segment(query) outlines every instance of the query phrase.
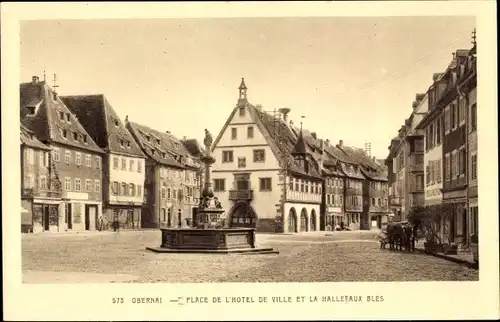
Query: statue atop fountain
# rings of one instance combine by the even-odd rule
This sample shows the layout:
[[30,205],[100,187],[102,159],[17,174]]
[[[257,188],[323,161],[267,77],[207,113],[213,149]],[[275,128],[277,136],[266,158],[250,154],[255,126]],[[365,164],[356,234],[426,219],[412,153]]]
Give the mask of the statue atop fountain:
[[225,223],[225,219],[222,215],[225,211],[220,200],[214,194],[212,187],[212,166],[215,162],[215,158],[211,154],[213,139],[209,131],[205,129],[205,137],[203,142],[206,149],[200,159],[204,165],[204,186],[200,198],[200,202],[198,206],[197,219],[193,228],[161,228],[161,238],[162,242],[160,247],[145,247],[151,251],[161,253],[174,253],[178,252],[193,253],[220,253],[224,254],[233,253],[246,253],[275,254],[279,252],[271,248],[262,248],[256,247],[256,236],[254,228],[249,228],[227,227]]
[[222,206],[221,202],[214,196],[214,192],[212,186],[212,166],[215,162],[215,158],[211,154],[213,139],[209,131],[205,128],[205,137],[203,142],[205,147],[204,153],[200,159],[204,165],[204,185],[198,209],[198,218],[196,228],[200,229],[215,228],[223,228],[223,218],[220,217],[225,211]]

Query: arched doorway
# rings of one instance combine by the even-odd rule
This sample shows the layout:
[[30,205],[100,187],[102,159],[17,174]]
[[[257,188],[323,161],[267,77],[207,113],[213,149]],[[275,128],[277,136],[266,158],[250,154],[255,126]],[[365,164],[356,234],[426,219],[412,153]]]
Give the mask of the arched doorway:
[[297,227],[297,216],[295,208],[292,207],[289,212],[288,221],[288,231],[289,233],[293,233],[298,232]]
[[316,231],[316,214],[314,209],[312,209],[310,219],[310,231]]
[[241,202],[243,203],[238,203],[234,206],[230,212],[229,218],[231,227],[254,228],[256,227],[257,215],[251,205],[245,202]]
[[308,231],[308,226],[307,211],[304,207],[301,212],[300,219],[300,230],[301,232]]

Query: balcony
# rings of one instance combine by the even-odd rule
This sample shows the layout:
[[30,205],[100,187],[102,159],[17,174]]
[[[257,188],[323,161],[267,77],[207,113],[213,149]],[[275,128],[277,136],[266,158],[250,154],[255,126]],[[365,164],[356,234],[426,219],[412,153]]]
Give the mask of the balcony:
[[389,199],[389,205],[392,206],[401,206],[403,202],[403,198],[398,196],[390,196]]
[[424,171],[424,155],[419,154],[415,154],[410,156],[410,160],[409,171],[412,172],[420,171],[420,172]]
[[247,190],[249,189],[245,190],[229,190],[229,200],[237,201],[242,200],[252,200],[253,198],[253,190]]

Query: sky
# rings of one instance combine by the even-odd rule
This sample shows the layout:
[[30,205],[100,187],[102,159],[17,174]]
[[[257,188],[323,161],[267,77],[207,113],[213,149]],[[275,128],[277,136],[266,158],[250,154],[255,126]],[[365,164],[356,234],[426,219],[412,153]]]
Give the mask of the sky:
[[130,121],[143,124],[160,131],[168,131],[180,138],[195,138],[202,142],[205,127],[216,137],[237,103],[239,82],[244,76],[248,91],[248,99],[254,105],[261,104],[266,111],[287,107],[292,110],[288,117],[298,125],[302,118],[303,127],[334,143],[343,140],[345,145],[363,148],[366,142],[371,142],[371,154],[378,158],[386,158],[390,142],[411,112],[416,93],[425,92],[431,84],[433,73],[444,71],[457,48],[471,48],[471,33],[475,26],[475,17],[426,17],[231,18],[116,20],[51,20],[25,21],[21,23],[21,82],[28,82],[35,75],[42,79],[45,70],[49,84],[53,84],[53,75],[56,74],[59,95],[104,94],[123,121],[127,115]]

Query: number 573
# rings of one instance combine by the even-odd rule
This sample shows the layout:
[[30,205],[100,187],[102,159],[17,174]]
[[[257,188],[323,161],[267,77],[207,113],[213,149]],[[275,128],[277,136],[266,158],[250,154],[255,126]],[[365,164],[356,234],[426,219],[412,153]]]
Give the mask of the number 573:
[[120,304],[124,303],[124,298],[112,298],[112,303],[115,304]]

